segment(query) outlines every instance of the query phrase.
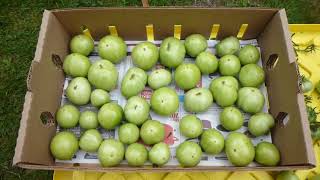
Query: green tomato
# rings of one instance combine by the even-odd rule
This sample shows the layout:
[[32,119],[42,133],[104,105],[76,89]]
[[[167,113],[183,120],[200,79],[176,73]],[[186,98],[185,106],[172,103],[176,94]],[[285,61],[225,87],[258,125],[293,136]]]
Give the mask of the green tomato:
[[250,164],[254,159],[255,155],[255,150],[253,145],[250,139],[245,135],[241,133],[237,132],[231,132],[227,137],[225,143],[225,149],[228,159],[233,165],[238,166],[246,166]]
[[221,124],[226,130],[233,131],[240,129],[242,127],[244,120],[244,118],[242,114],[238,108],[234,107],[228,107],[224,108],[220,115],[220,120]]
[[94,47],[94,41],[89,37],[85,35],[77,35],[73,37],[70,43],[70,46],[71,52],[75,53],[79,53],[85,56],[87,56],[93,51]]
[[133,67],[128,70],[121,83],[121,92],[127,99],[133,96],[135,96],[139,94],[144,89],[147,82],[147,75],[144,70],[141,69],[136,67]]
[[131,67],[127,72],[126,74],[130,80],[134,79],[139,81],[143,83],[141,84],[145,84],[147,83],[147,79],[148,77],[145,71],[139,68],[135,67]]
[[101,58],[111,61],[113,63],[120,63],[122,59],[123,59],[126,57],[127,53],[127,46],[126,44],[121,37],[111,35],[107,35],[100,40],[98,46],[98,53]]
[[128,145],[127,149],[125,153],[125,157],[127,161],[130,166],[143,166],[144,164],[147,160],[148,156],[148,152],[146,148],[141,144],[135,143]]
[[149,42],[144,42],[140,43],[136,46],[133,48],[131,56],[134,64],[138,67],[144,70],[148,70],[152,68],[157,62],[159,57],[159,53],[158,49],[153,43]]
[[235,76],[239,73],[241,66],[240,62],[237,56],[233,55],[226,55],[222,57],[219,62],[219,70],[221,75],[226,76]]
[[153,71],[152,71],[150,75],[148,77],[148,85],[153,89],[158,89],[162,87],[168,86],[171,83],[172,79],[171,73],[168,70],[164,69],[157,69]]
[[210,89],[211,91],[214,99],[217,104],[222,107],[232,106],[237,100],[238,96],[237,90],[235,88],[231,87],[226,84],[218,86],[215,88]]
[[195,138],[201,135],[203,131],[203,126],[202,122],[197,116],[193,115],[186,115],[180,120],[179,127],[181,134],[189,138]]
[[165,66],[171,68],[175,68],[183,62],[186,52],[184,45],[180,40],[173,37],[168,37],[162,41],[159,51],[160,57],[160,63]]
[[63,69],[66,74],[71,76],[74,77],[86,77],[88,73],[89,67],[90,69],[91,64],[88,58],[85,56],[81,54],[77,53],[72,53],[65,57],[63,64]]
[[263,108],[265,100],[263,95],[259,89],[251,87],[243,87],[238,91],[238,95],[237,106],[241,108],[244,111],[253,114],[260,112]]
[[119,140],[123,143],[126,144],[131,144],[137,142],[139,138],[139,127],[138,129],[137,125],[130,123],[124,123],[126,124],[121,125],[118,131]]
[[260,57],[260,54],[258,48],[252,45],[246,45],[240,49],[238,55],[240,61],[242,65],[251,64],[256,64],[258,61]]
[[148,103],[145,99],[138,96],[133,96],[128,100],[126,105],[125,106],[124,111],[125,117],[127,121],[134,124],[139,125],[143,124],[148,118],[149,116],[150,107]]
[[186,63],[182,63],[184,64],[179,65],[175,71],[174,76],[175,81],[179,88],[183,89],[184,90],[188,90],[193,88],[196,87],[196,86],[201,79],[201,73],[198,67],[194,64]]
[[176,150],[176,157],[178,161],[182,167],[193,167],[200,163],[202,152],[201,148],[197,143],[190,141],[186,141],[180,144],[179,145]]
[[165,136],[165,132],[164,125],[159,122],[160,121],[152,120],[147,120],[141,127],[140,132],[140,136],[144,143],[148,145],[155,144],[163,141]]
[[101,107],[98,113],[98,120],[100,125],[105,129],[109,130],[113,129],[118,125],[119,125],[123,118],[123,111],[121,106],[115,103],[111,102],[106,104]]
[[184,107],[187,111],[192,112],[204,112],[208,110],[212,104],[213,102],[213,98],[211,93],[208,89],[202,88],[195,88],[190,90],[185,94],[184,103]]
[[269,114],[267,113],[258,113],[250,117],[248,124],[248,128],[250,133],[255,136],[261,136],[269,132],[270,128],[271,128],[274,126],[275,122],[274,118]]
[[124,157],[124,153],[125,149],[123,144],[119,141],[114,139],[105,139],[101,144],[98,150],[98,158],[100,162],[100,164],[104,167],[108,167],[117,166],[122,161]]
[[102,136],[101,135],[98,130],[94,129],[88,129],[90,130],[86,130],[83,135],[81,135],[79,143],[80,148],[85,151],[90,152],[96,152],[98,149],[100,145],[103,140]]
[[170,150],[167,144],[166,144],[162,142],[155,144],[151,149],[148,154],[149,159],[153,165],[154,164],[155,164],[159,166],[162,166],[168,162],[170,158]]
[[92,105],[96,107],[99,107],[105,104],[110,102],[111,100],[110,101],[110,96],[108,92],[102,89],[96,89],[91,92],[90,100]]
[[65,105],[61,107],[60,107],[56,114],[56,119],[58,123],[59,126],[63,128],[72,128],[76,126],[79,120],[80,114],[80,112],[75,106],[71,105],[67,104],[69,105]]
[[280,155],[279,151],[275,145],[271,143],[267,142],[261,142],[256,146],[255,151],[255,161],[265,166],[275,166],[279,163],[280,159]]
[[222,134],[218,131],[214,129],[208,129],[203,132],[201,136],[200,144],[203,150],[208,154],[212,154],[213,155],[218,154],[223,151],[224,145],[224,138]]
[[220,86],[225,86],[223,85],[230,87],[231,87],[237,90],[239,89],[239,85],[238,81],[235,77],[231,76],[223,76],[213,79],[210,85],[210,88],[209,88],[212,93],[213,93],[214,89],[218,88]]
[[297,175],[296,176],[294,172],[290,171],[282,171],[282,172],[278,174],[276,180],[299,180],[299,177]]
[[196,59],[195,63],[200,70],[202,74],[210,74],[216,72],[216,71],[218,68],[218,60],[215,55],[214,55],[209,52],[201,52],[196,58]]
[[50,149],[52,154],[56,159],[63,160],[71,160],[74,155],[78,150],[79,147],[77,138],[76,137],[72,132],[60,132],[56,134],[51,141],[50,145]]
[[227,55],[231,55],[237,52],[240,48],[240,43],[238,39],[235,37],[231,36],[224,39],[217,44],[215,48],[216,48],[216,52],[219,57],[221,57]]
[[77,77],[73,79],[72,79],[66,90],[66,95],[70,101],[74,104],[79,105],[84,105],[88,103],[90,99],[91,90],[91,86],[89,82],[86,78],[81,77]]
[[265,79],[265,75],[263,69],[259,66],[255,64],[247,64],[241,68],[239,75],[239,80],[242,86],[247,87],[260,87],[262,83],[263,83]]
[[80,114],[80,116],[79,123],[81,128],[88,129],[94,129],[98,127],[98,124],[97,113],[92,111],[85,111]]
[[200,34],[194,34],[190,35],[186,38],[184,43],[187,54],[191,56],[191,57],[195,57],[199,54],[207,49],[207,47],[208,47],[206,38]]
[[302,88],[301,86],[303,93],[306,93],[312,90],[313,86],[313,83],[308,79],[306,79],[302,81]]
[[154,91],[151,97],[151,106],[154,111],[158,114],[166,116],[170,115],[174,113],[178,110],[179,106],[179,101],[177,93],[173,90],[167,87],[163,87]]
[[116,87],[118,79],[118,72],[116,68],[110,61],[104,60],[99,60],[94,63],[93,63],[88,72],[88,78],[89,82],[93,85],[98,89],[102,89],[108,91],[110,91]]

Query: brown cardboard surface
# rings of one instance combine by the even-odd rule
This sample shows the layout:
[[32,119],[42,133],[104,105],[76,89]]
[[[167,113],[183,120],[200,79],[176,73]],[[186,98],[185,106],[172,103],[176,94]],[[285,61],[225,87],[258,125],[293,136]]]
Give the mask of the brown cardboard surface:
[[304,99],[303,94],[299,93],[297,67],[295,61],[295,54],[291,42],[290,33],[287,27],[287,18],[284,10],[280,10],[273,18],[261,35],[259,39],[259,44],[261,45],[262,53],[262,58],[265,64],[271,54],[278,54],[279,60],[276,66],[271,70],[265,69],[268,82],[267,84],[270,109],[270,112],[275,118],[279,112],[286,112],[289,116],[289,122],[282,128],[278,123],[272,132],[273,141],[281,151],[281,163],[284,165],[288,165],[303,164],[307,162],[311,164],[315,164],[315,160],[312,147],[312,142],[310,134],[309,125],[305,108]]
[[150,166],[140,167],[121,166],[115,167],[108,167],[104,168],[98,165],[86,164],[82,164],[82,166],[74,166],[71,164],[57,164],[52,166],[40,165],[28,164],[22,163],[17,165],[20,167],[30,169],[56,170],[64,170],[73,171],[78,170],[85,171],[106,172],[110,171],[127,172],[168,172],[191,171],[196,171],[200,172],[209,171],[280,171],[298,169],[308,169],[314,166],[309,165],[302,165],[288,166],[266,167],[268,166],[262,167],[263,166],[257,167],[240,167],[230,166],[232,167],[224,166],[216,167],[198,166],[191,168],[186,168],[175,166],[166,166],[159,168],[154,168]]
[[192,33],[199,33],[209,37],[212,25],[215,24],[220,24],[219,38],[237,34],[239,29],[242,24],[249,24],[249,28],[244,37],[244,39],[256,38],[276,11],[275,9],[260,9],[220,8],[212,10],[212,8],[128,8],[104,8],[92,9],[77,9],[57,10],[53,12],[70,33],[75,34],[80,33],[80,25],[86,25],[90,30],[96,40],[100,38],[108,33],[106,29],[107,25],[116,25],[120,36],[127,40],[146,40],[145,27],[148,24],[153,24],[154,26],[155,39],[164,39],[165,37],[172,36],[173,29],[173,25],[178,24],[182,25],[182,39]]
[[35,58],[32,63],[28,83],[29,90],[26,95],[24,107],[20,124],[19,134],[17,142],[16,151],[13,164],[20,162],[23,162],[37,164],[53,164],[53,158],[48,150],[51,136],[52,137],[55,133],[56,126],[45,127],[40,120],[41,113],[46,111],[51,113],[54,115],[60,104],[60,99],[62,91],[62,87],[64,80],[64,75],[62,70],[57,68],[53,63],[51,59],[52,54],[58,54],[62,57],[66,55],[68,51],[68,47],[69,35],[62,27],[60,23],[50,11],[45,11],[43,17]]
[[50,153],[49,146],[50,141],[55,132],[55,126],[46,127],[41,123],[40,116],[42,112],[49,112],[54,114],[59,107],[64,77],[63,71],[52,62],[52,56],[63,58],[68,54],[68,44],[71,36],[80,33],[80,25],[86,25],[90,30],[92,35],[96,40],[109,33],[105,30],[108,25],[115,25],[120,36],[127,40],[146,40],[145,25],[154,24],[155,39],[162,39],[168,36],[172,36],[174,23],[182,25],[182,38],[192,33],[200,33],[208,37],[211,30],[212,24],[220,24],[221,26],[218,36],[220,38],[230,35],[236,35],[241,24],[250,24],[243,39],[258,38],[262,53],[262,57],[265,64],[270,54],[277,53],[279,57],[279,62],[273,70],[266,71],[269,96],[270,111],[275,117],[280,112],[287,112],[291,118],[284,128],[277,125],[273,132],[273,140],[280,149],[282,157],[280,167],[196,167],[186,169],[191,171],[220,170],[280,170],[312,167],[315,163],[308,126],[307,118],[302,94],[299,94],[297,71],[294,53],[291,46],[287,26],[287,21],[283,10],[279,11],[275,9],[231,8],[221,8],[217,9],[207,8],[91,8],[87,9],[71,9],[48,11],[44,12],[37,48],[31,67],[24,107],[20,124],[19,134],[13,164],[24,168],[37,169],[91,170],[104,171],[177,171],[186,170],[180,167],[171,167],[155,168],[147,167],[135,168],[124,166],[109,168],[102,168],[97,165],[79,164],[67,164],[55,163]]

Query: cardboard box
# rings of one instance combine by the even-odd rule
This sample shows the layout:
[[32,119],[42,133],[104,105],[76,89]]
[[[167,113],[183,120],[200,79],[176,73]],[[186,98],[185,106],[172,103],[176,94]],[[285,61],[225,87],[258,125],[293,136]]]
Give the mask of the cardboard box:
[[[105,171],[183,171],[238,170],[279,170],[311,168],[316,164],[312,148],[312,143],[303,95],[300,90],[298,73],[295,54],[291,42],[285,10],[274,9],[230,8],[221,8],[217,9],[211,8],[93,8],[91,9],[69,9],[48,11],[44,11],[35,57],[31,65],[27,81],[27,91],[22,115],[13,164],[23,168],[38,169],[86,170]],[[106,29],[107,25],[115,25],[120,36],[127,40],[146,40],[145,28],[146,24],[154,24],[155,39],[162,39],[173,35],[173,25],[178,24],[182,25],[181,39],[192,33],[200,33],[209,38],[211,30],[213,24],[221,24],[217,39],[237,34],[242,24],[248,24],[248,28],[242,39],[249,39],[256,38],[261,48],[261,54],[266,75],[266,82],[269,100],[270,112],[276,119],[277,123],[272,133],[273,141],[280,150],[281,154],[281,164],[276,167],[203,167],[199,166],[187,169],[174,166],[166,166],[161,168],[143,167],[129,167],[125,165],[109,168],[103,168],[98,165],[86,164],[72,164],[56,163],[50,153],[49,147],[50,141],[56,131],[56,127],[54,123],[54,115],[60,105],[61,96],[65,77],[62,68],[62,61],[69,52],[69,41],[73,35],[81,33],[80,28],[83,24],[89,28],[94,39],[99,39],[107,34]],[[44,125],[41,119],[50,120]]]

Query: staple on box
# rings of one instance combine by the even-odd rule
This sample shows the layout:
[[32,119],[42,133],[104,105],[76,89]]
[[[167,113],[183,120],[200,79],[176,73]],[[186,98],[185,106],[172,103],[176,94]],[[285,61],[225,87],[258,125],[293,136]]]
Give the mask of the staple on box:
[[241,39],[244,35],[247,29],[248,25],[249,24],[242,24],[237,35],[237,38]]
[[118,32],[117,31],[116,26],[108,26],[109,32],[110,34],[114,36],[118,36]]
[[219,31],[220,25],[221,24],[213,24],[212,27],[209,39],[215,39],[217,36]]
[[154,37],[153,24],[148,24],[147,26],[146,24],[146,28],[147,40],[150,41],[154,41]]
[[181,39],[181,25],[174,25],[174,37],[178,39]]

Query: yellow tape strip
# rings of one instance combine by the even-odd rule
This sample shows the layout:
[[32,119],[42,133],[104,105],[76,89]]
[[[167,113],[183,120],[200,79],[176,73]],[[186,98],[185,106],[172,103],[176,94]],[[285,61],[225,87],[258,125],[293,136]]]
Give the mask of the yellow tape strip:
[[148,24],[147,26],[146,24],[146,28],[147,40],[150,41],[154,41],[154,37],[153,24]]
[[213,24],[212,27],[210,35],[210,38],[208,39],[216,39],[217,36],[219,31],[220,25],[221,24]]
[[289,26],[289,30],[292,32],[320,32],[320,24],[290,24]]
[[87,28],[82,31],[84,35],[85,35],[91,38],[92,39],[93,39],[91,35],[90,30]]
[[174,37],[178,39],[181,39],[181,27],[183,26],[179,25],[174,25]]
[[242,24],[237,35],[237,38],[241,39],[245,33],[248,26],[248,24]]
[[114,36],[118,36],[118,32],[117,31],[116,26],[108,26],[109,32],[110,34]]

